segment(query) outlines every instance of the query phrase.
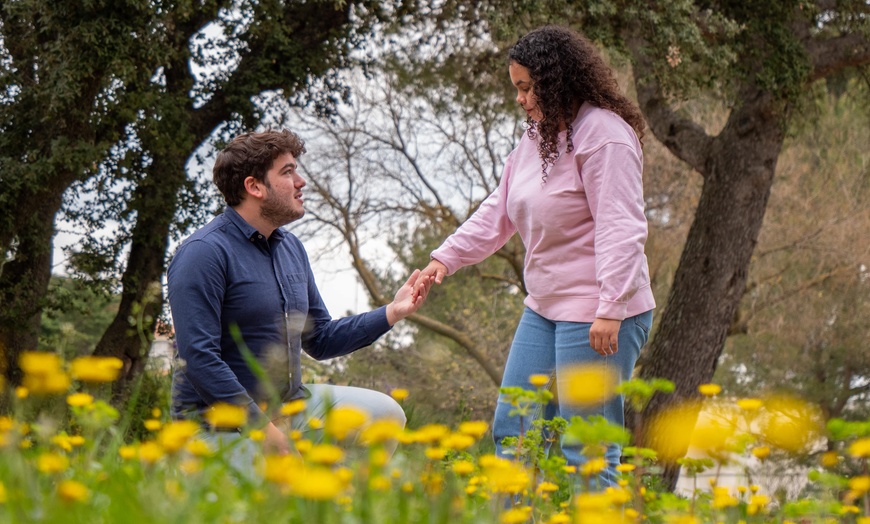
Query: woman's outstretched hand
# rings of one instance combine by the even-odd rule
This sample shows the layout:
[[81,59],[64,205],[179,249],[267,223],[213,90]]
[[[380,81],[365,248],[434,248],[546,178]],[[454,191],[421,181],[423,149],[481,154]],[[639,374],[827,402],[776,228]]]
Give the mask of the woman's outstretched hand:
[[447,273],[447,267],[442,263],[437,260],[432,259],[428,265],[421,271],[414,286],[414,296],[425,296],[432,284],[441,284]]

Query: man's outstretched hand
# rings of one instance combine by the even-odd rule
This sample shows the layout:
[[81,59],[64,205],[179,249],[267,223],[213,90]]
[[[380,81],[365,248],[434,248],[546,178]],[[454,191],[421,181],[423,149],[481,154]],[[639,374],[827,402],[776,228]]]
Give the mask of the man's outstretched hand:
[[405,283],[400,287],[395,296],[393,301],[386,306],[387,320],[391,326],[400,320],[417,311],[425,301],[432,284],[430,280],[426,279],[421,281],[421,272],[418,268],[411,275]]

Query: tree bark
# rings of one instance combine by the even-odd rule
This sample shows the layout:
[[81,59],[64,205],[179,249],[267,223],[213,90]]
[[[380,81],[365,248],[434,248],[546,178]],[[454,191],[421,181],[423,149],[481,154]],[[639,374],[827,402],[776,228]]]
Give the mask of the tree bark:
[[[750,261],[758,239],[784,138],[787,109],[771,95],[751,86],[742,92],[742,104],[733,110],[724,129],[710,144],[700,169],[704,182],[698,206],[657,332],[640,369],[640,378],[665,378],[676,383],[673,395],[656,394],[644,410],[642,420],[649,420],[664,410],[681,402],[698,397],[698,386],[712,379],[733,318],[744,293]],[[667,439],[668,435],[649,435],[635,428],[646,446],[655,448],[657,439]],[[680,466],[670,465],[663,476],[673,490]],[[666,145],[670,141],[663,129],[651,117],[651,125],[656,136]],[[641,100],[642,109],[647,113],[646,101]]]

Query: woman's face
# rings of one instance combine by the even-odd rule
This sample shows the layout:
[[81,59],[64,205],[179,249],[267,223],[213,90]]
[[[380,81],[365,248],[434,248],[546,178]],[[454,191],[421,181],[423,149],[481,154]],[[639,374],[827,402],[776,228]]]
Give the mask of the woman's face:
[[537,100],[534,93],[532,81],[527,68],[517,63],[512,61],[509,66],[509,73],[512,83],[517,90],[517,95],[516,100],[523,108],[529,117],[538,122],[542,121],[543,115],[537,104]]

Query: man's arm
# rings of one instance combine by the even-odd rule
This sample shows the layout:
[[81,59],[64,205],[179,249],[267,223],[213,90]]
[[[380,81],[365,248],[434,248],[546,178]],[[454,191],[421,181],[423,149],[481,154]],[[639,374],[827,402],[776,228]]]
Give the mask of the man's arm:
[[221,402],[246,406],[250,425],[262,426],[270,421],[250,396],[221,356],[221,311],[226,288],[226,265],[224,259],[213,246],[201,241],[191,241],[182,246],[176,254],[167,272],[168,294],[176,336],[179,355],[184,362],[184,376],[207,406]]
[[416,294],[413,287],[421,271],[416,269],[406,282],[400,287],[391,303],[372,311],[335,320],[331,319],[314,282],[313,275],[309,280],[309,313],[302,339],[302,346],[308,354],[319,360],[345,355],[372,343],[385,333],[397,322],[417,311],[423,304],[431,286],[431,282],[425,282]]

